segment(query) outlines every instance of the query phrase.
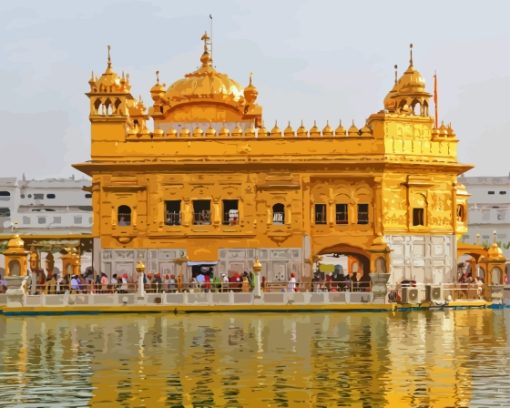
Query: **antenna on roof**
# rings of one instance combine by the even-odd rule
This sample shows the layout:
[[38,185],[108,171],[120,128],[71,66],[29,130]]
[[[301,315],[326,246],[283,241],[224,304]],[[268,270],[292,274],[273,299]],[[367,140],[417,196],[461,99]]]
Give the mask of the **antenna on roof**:
[[213,35],[213,18],[212,14],[209,14],[210,24],[210,48],[211,62],[214,63],[213,54],[213,41],[212,43]]

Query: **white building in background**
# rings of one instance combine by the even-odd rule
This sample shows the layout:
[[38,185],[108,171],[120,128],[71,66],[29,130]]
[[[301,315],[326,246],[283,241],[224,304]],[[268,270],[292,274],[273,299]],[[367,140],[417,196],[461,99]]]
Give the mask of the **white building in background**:
[[61,179],[30,180],[11,178],[0,178],[0,233],[7,233],[11,231],[13,223],[17,233],[24,234],[90,233],[92,225],[91,193],[84,191],[83,187],[90,185],[90,181],[86,179],[77,180],[73,178]]
[[467,234],[463,236],[463,241],[467,243],[490,244],[493,238],[493,232],[497,232],[497,241],[501,243],[501,247],[508,261],[510,258],[510,176],[505,176],[501,177],[459,177],[459,182],[465,185],[468,191],[471,196],[469,200],[469,214],[468,225],[469,229]]
[[[93,220],[92,216],[91,193],[82,189],[86,186],[90,186],[91,182],[87,179],[63,178],[52,178],[37,180],[18,179],[13,177],[0,178],[0,235],[12,234],[13,229],[21,235],[82,234],[91,234]],[[90,254],[83,254],[82,261],[82,270],[91,265]],[[3,255],[0,255],[0,269],[3,273],[3,266],[4,262]],[[58,255],[55,254],[55,265],[60,268]]]

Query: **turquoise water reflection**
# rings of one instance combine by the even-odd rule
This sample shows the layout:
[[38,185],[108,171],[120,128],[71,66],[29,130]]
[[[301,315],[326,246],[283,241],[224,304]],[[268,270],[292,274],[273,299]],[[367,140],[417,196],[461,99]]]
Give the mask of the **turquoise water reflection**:
[[288,407],[385,406],[510,406],[510,309],[502,310],[470,310],[400,313],[338,313],[286,314],[122,315],[96,316],[0,318],[0,404],[22,406],[201,406],[237,407],[258,406]]

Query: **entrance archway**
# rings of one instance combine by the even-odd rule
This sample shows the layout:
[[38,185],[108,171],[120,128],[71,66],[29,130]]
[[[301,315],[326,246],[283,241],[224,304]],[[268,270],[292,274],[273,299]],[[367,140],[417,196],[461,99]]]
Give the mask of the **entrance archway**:
[[320,256],[318,263],[314,268],[314,282],[323,281],[327,290],[339,290],[366,291],[370,290],[370,256],[368,252],[361,248],[346,244],[339,244],[324,248],[317,254]]

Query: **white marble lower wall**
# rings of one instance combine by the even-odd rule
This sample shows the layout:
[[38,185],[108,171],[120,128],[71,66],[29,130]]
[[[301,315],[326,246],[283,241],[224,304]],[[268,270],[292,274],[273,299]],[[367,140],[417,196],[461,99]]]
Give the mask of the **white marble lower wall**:
[[[254,260],[258,257],[262,265],[261,276],[265,276],[267,281],[288,281],[293,271],[299,279],[302,275],[303,269],[303,250],[299,248],[281,248],[277,249],[271,248],[221,248],[219,252],[218,262],[214,269],[216,274],[220,275],[224,273],[229,274],[237,273],[241,274],[245,271],[251,271]],[[139,249],[131,250],[105,249],[101,250],[101,267],[100,272],[105,272],[110,279],[113,274],[119,275],[127,273],[132,279],[136,279],[135,265],[140,258],[145,264],[147,273],[177,274],[179,266],[175,263],[175,259],[181,257],[186,254],[186,249]],[[189,278],[190,273],[189,268],[184,277]]]
[[218,268],[220,273],[232,274],[236,272],[241,273],[244,271],[251,271],[254,260],[258,257],[262,265],[261,276],[265,277],[268,282],[279,281],[288,281],[290,277],[290,273],[294,272],[298,279],[302,276],[303,264],[303,252],[301,248],[281,248],[277,249],[269,248],[259,248],[255,249],[251,248],[242,249],[224,248],[219,251],[220,258]]
[[166,249],[162,250],[146,249],[136,249],[132,250],[124,249],[120,250],[116,249],[103,249],[101,252],[101,267],[100,272],[105,272],[110,279],[113,274],[121,275],[127,273],[130,278],[136,280],[136,272],[135,268],[138,260],[144,261],[146,273],[176,274],[178,266],[174,260],[186,254],[185,249]]
[[392,251],[390,257],[390,265],[391,275],[389,283],[398,283],[405,279],[414,280],[421,283],[442,284],[440,283],[456,282],[456,237],[453,235],[386,235],[385,239]]

